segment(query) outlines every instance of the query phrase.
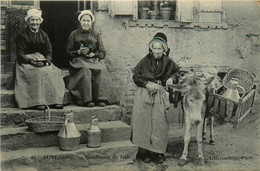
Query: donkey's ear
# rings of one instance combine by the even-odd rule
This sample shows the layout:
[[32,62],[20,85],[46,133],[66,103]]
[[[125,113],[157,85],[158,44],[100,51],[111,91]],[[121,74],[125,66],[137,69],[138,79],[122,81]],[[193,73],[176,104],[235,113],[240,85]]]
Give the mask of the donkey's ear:
[[202,82],[206,85],[209,85],[215,78],[216,77],[210,77],[208,78],[204,81]]
[[184,92],[189,91],[190,87],[190,85],[184,84],[172,84],[167,86],[175,90],[177,90],[181,92]]

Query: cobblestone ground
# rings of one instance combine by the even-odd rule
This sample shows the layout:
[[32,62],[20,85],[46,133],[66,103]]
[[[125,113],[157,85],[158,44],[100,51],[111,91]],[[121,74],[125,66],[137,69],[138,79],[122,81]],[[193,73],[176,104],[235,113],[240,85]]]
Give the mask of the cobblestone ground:
[[[171,138],[168,147],[166,160],[163,164],[159,165],[152,163],[147,164],[138,159],[132,162],[124,163],[109,163],[105,165],[101,166],[92,166],[87,169],[94,170],[157,170],[161,171],[168,170],[166,171],[177,170],[259,170],[260,166],[259,161],[259,153],[260,155],[259,145],[260,113],[260,100],[258,96],[255,102],[253,110],[246,118],[239,123],[237,128],[233,130],[232,124],[228,123],[222,124],[224,125],[215,126],[215,135],[216,141],[215,145],[210,145],[207,140],[203,144],[204,153],[205,161],[205,165],[198,165],[196,162],[197,150],[197,146],[195,136],[195,130],[192,131],[193,135],[189,149],[189,163],[183,167],[178,166],[178,162],[180,157],[182,153],[183,145],[183,134],[179,137]],[[87,168],[80,168],[76,170],[84,170]]]

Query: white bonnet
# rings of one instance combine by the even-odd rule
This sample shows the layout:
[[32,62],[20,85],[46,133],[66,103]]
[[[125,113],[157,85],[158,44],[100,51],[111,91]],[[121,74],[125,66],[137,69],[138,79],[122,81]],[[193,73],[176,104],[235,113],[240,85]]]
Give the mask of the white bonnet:
[[41,24],[43,22],[43,18],[41,17],[42,13],[42,11],[37,9],[31,9],[27,11],[27,16],[25,17],[25,21],[28,22],[28,19],[31,17],[38,17],[41,21],[40,20]]
[[81,11],[81,12],[78,17],[79,22],[80,20],[83,15],[90,15],[92,19],[92,22],[96,21],[95,20],[95,18],[93,14],[90,10],[85,10]]

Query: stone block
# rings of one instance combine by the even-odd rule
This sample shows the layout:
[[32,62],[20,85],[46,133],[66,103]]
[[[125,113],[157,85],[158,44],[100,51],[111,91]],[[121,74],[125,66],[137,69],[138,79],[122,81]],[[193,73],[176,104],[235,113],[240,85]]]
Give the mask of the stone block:
[[[100,122],[105,121],[111,121],[120,120],[122,114],[121,109],[121,107],[113,105],[109,106],[103,107],[97,107],[89,108],[77,106],[65,106],[64,109],[52,109],[50,110],[51,114],[51,116],[64,117],[64,114],[69,112],[73,112],[74,114],[74,119],[75,123],[82,124],[89,123],[92,116],[97,116]],[[2,108],[0,112],[1,118],[1,126],[15,126],[24,125],[24,121],[27,119],[32,118],[45,116],[43,111],[35,110],[26,110],[15,108]]]
[[[58,131],[54,132],[36,133],[29,131],[27,127],[21,127],[17,128],[2,128],[1,131],[1,151],[8,151],[19,150],[28,148],[39,147],[58,146],[59,144],[58,136]],[[130,140],[131,130],[130,126],[121,121],[112,121],[108,122],[103,122],[99,123],[99,126],[101,130],[101,141],[104,142],[121,141]],[[86,144],[87,142],[87,129],[89,128],[89,124],[76,124],[76,126],[81,133],[81,138],[80,143],[82,144]]]
[[27,167],[31,168],[35,168],[38,170],[58,170],[56,169],[65,170],[72,170],[76,168],[83,167],[87,167],[91,165],[98,164],[110,163],[115,162],[133,161],[136,157],[138,147],[134,145],[129,141],[118,141],[114,142],[102,143],[100,148],[87,148],[84,144],[80,145],[79,150],[73,151],[60,151],[58,147],[33,148],[8,152],[1,152],[1,165],[2,169],[7,170],[11,170],[15,167],[16,168]]

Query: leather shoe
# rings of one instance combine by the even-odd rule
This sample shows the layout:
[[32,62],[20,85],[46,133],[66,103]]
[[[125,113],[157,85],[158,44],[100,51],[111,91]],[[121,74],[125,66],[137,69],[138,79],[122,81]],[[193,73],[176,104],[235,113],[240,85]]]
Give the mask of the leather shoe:
[[147,156],[147,158],[146,156],[143,160],[143,162],[148,163],[149,163],[151,162],[151,158]]
[[101,107],[105,107],[107,105],[103,102],[100,102],[99,105]]
[[35,108],[38,110],[44,110],[45,108],[45,106],[44,105],[40,105]]
[[85,106],[88,107],[93,107],[94,105],[94,103],[92,102],[87,103]]
[[53,106],[53,108],[58,109],[63,109],[63,105],[61,104],[57,104]]
[[156,157],[156,161],[158,164],[162,164],[164,161],[164,155],[158,154]]

